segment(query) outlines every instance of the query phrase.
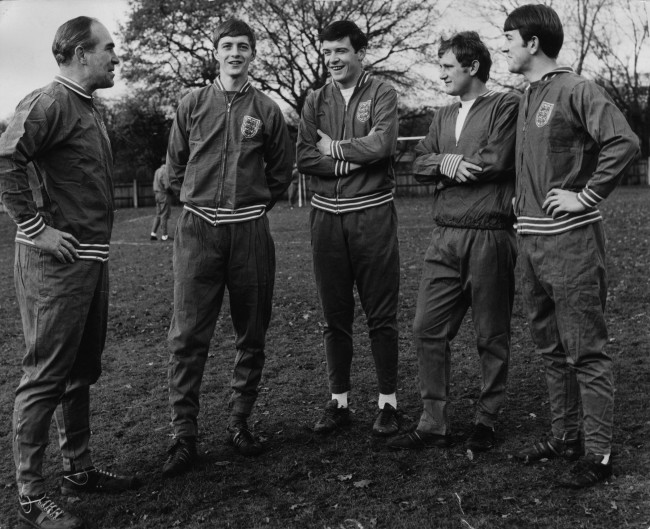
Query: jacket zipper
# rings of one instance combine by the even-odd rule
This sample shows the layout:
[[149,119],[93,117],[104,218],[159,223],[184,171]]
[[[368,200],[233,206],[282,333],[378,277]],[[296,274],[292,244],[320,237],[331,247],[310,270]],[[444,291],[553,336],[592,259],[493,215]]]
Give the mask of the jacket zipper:
[[224,96],[227,104],[226,113],[226,121],[225,134],[223,146],[223,154],[221,166],[221,176],[215,205],[217,209],[215,213],[215,218],[218,218],[218,208],[222,198],[226,175],[227,159],[227,151],[229,135],[230,119],[230,113],[232,105],[237,95],[236,93],[229,102],[227,93],[224,91]]

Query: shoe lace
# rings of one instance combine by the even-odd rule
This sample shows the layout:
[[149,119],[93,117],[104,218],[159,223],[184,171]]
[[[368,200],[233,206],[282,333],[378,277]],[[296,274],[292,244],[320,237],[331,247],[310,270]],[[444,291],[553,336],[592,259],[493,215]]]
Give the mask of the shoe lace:
[[39,505],[44,512],[51,518],[56,520],[65,512],[52,500],[46,496],[37,501]]

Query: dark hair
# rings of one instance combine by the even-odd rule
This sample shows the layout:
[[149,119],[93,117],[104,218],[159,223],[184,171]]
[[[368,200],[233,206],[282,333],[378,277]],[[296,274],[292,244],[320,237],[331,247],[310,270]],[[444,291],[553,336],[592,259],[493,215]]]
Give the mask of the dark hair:
[[92,34],[92,23],[98,23],[98,19],[84,16],[79,16],[64,23],[57,29],[52,46],[52,52],[58,65],[67,64],[74,57],[75,50],[78,46],[89,50],[94,48],[97,44],[97,40]]
[[354,22],[346,20],[340,20],[331,23],[323,29],[319,36],[319,40],[322,44],[323,41],[338,41],[348,36],[355,52],[359,51],[362,48],[368,47],[368,38]]
[[464,67],[470,67],[473,61],[478,61],[479,67],[477,74],[478,79],[483,82],[487,82],[492,64],[491,54],[476,32],[472,31],[464,31],[454,35],[448,40],[442,39],[438,51],[438,57],[441,59],[446,52],[451,50],[460,64]]
[[219,40],[225,37],[234,37],[243,36],[248,37],[251,48],[255,53],[256,45],[256,39],[255,34],[251,27],[245,22],[236,18],[232,18],[222,23],[215,31],[213,39],[215,50],[218,46]]
[[504,24],[504,31],[509,31],[518,30],[524,42],[527,43],[534,35],[538,38],[541,51],[548,57],[554,59],[558,56],[562,46],[564,38],[563,28],[559,16],[552,8],[542,4],[529,4],[517,8],[509,14]]

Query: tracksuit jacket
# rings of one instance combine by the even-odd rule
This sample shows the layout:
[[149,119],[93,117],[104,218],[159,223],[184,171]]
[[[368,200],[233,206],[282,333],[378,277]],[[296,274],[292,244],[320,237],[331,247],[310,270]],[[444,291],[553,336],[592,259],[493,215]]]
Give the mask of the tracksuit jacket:
[[[436,112],[427,135],[415,148],[416,156],[413,166],[414,177],[420,182],[437,185],[434,194],[434,221],[438,226],[474,229],[511,229],[514,222],[512,211],[515,175],[514,158],[515,134],[519,97],[512,93],[501,93],[490,91],[475,100],[466,118],[458,142],[455,136],[455,127],[460,106],[459,102],[443,107]],[[484,170],[476,173],[479,181],[470,183],[457,183],[452,179],[462,159],[480,166]]]
[[284,118],[278,105],[248,82],[235,94],[228,93],[218,77],[212,85],[193,91],[181,100],[170,135],[167,162],[170,184],[187,209],[213,224],[247,221],[261,216],[274,205],[290,183],[294,157],[294,148],[287,130]]
[[[331,82],[307,96],[297,137],[298,171],[311,175],[311,187],[315,195],[311,202],[314,207],[337,214],[366,208],[390,201],[394,184],[394,173],[391,160],[396,148],[398,134],[397,97],[395,90],[385,82],[375,79],[368,72],[362,72],[347,106],[336,82]],[[317,128],[333,139],[329,156],[322,156],[315,146],[319,139]],[[350,163],[362,164],[361,168],[351,169]]]
[[[609,195],[620,181],[626,169],[634,161],[639,149],[639,141],[606,92],[595,84],[574,73],[569,67],[556,69],[530,85],[522,98],[517,128],[517,179],[515,209],[519,234],[556,234],[603,219],[596,206]],[[554,187],[577,192],[579,201],[587,207],[586,211],[553,219],[541,209],[547,194]]]
[[52,83],[29,94],[18,105],[14,118],[0,140],[0,198],[18,227],[16,242],[33,246],[32,238],[49,226],[72,234],[80,243],[77,252],[80,259],[104,261],[108,259],[110,239],[114,217],[113,162],[110,143],[102,118],[94,107],[92,97],[79,84],[58,74]]

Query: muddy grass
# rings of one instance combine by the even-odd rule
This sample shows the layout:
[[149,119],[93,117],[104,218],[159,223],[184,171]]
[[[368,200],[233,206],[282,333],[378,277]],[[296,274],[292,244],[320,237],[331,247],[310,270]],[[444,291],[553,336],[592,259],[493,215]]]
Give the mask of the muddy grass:
[[[353,426],[341,434],[323,438],[312,435],[311,427],[328,398],[321,333],[322,321],[312,278],[307,208],[289,210],[283,202],[269,214],[278,251],[274,314],[268,337],[267,361],[259,401],[251,421],[269,449],[259,458],[247,459],[235,454],[225,441],[229,379],[234,359],[234,345],[226,300],[210,354],[202,389],[200,467],[188,476],[168,481],[161,480],[161,466],[170,437],[166,379],[167,350],[165,340],[172,309],[172,244],[147,241],[152,209],[118,210],[111,251],[111,310],[103,376],[92,391],[93,452],[96,462],[115,471],[136,471],[146,479],[145,486],[133,493],[109,497],[94,495],[64,500],[57,491],[59,464],[54,429],[45,465],[48,489],[56,499],[86,519],[90,528],[255,528],[374,528],[647,528],[650,524],[650,397],[650,313],[650,221],[648,188],[620,188],[603,208],[608,236],[610,354],[615,359],[616,379],[615,478],[608,484],[578,493],[556,488],[552,480],[564,469],[561,462],[547,462],[531,468],[519,465],[510,455],[549,429],[548,404],[541,362],[534,353],[517,294],[513,326],[513,346],[508,402],[498,425],[499,446],[491,453],[470,460],[462,447],[472,420],[479,384],[473,331],[466,321],[453,349],[453,425],[457,448],[393,454],[371,437],[370,430],[376,411],[376,384],[361,308],[357,311],[352,401]],[[22,332],[13,289],[13,227],[6,215],[0,215],[0,485],[0,529],[15,527],[16,495],[11,448],[11,415],[14,389],[20,376]],[[416,361],[410,331],[422,258],[430,232],[430,207],[426,198],[397,200],[402,271],[400,318],[400,379],[399,401],[404,429],[419,416],[420,405],[416,387]]]

